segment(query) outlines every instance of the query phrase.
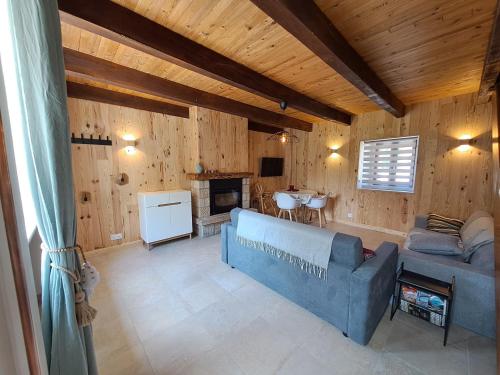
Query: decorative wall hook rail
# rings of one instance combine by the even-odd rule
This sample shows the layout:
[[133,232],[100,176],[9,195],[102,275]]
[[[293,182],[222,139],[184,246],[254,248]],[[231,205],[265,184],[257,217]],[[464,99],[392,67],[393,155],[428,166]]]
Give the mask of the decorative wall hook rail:
[[85,138],[83,133],[82,133],[80,138],[75,137],[74,133],[72,133],[71,140],[72,144],[84,144],[99,145],[112,146],[112,140],[109,139],[109,136],[106,136],[106,139],[102,139],[100,134],[97,139],[94,139],[92,134],[91,136],[90,134],[90,138]]

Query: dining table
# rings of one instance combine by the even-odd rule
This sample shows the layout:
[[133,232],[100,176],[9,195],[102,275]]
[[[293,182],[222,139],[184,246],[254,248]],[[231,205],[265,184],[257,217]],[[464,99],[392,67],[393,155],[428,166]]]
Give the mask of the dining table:
[[284,193],[289,195],[296,199],[300,199],[301,203],[300,214],[301,222],[305,222],[305,208],[312,198],[317,195],[317,191],[307,189],[289,190],[283,189],[285,190],[279,190],[274,192],[273,196],[273,200],[277,202],[277,195],[280,193]]

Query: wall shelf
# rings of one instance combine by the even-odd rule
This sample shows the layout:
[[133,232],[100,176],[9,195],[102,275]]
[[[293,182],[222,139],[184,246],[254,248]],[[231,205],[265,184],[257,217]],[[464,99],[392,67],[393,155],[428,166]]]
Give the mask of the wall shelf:
[[222,179],[243,178],[252,177],[254,173],[250,172],[232,172],[224,173],[220,172],[218,173],[203,173],[199,174],[193,173],[188,173],[187,176],[188,180],[192,180],[201,181],[216,179]]

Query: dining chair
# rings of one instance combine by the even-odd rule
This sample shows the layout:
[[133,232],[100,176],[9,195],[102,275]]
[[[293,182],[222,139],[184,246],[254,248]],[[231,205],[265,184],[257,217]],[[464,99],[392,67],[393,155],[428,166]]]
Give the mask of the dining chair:
[[285,213],[288,212],[290,221],[293,221],[293,217],[292,214],[295,215],[295,221],[298,221],[297,216],[296,209],[301,207],[301,201],[299,198],[295,198],[285,193],[278,193],[276,199],[277,205],[279,209],[278,218],[281,218],[282,213],[285,219]]
[[263,187],[260,183],[256,183],[255,185],[255,189],[258,201],[259,201],[260,212],[264,214],[268,211],[269,208],[272,208],[275,217],[276,215],[277,217],[277,212],[276,207],[272,198],[272,193],[264,191]]
[[321,229],[323,225],[322,221],[323,219],[326,225],[327,219],[326,221],[325,208],[327,204],[328,196],[329,195],[322,195],[317,197],[312,197],[311,199],[306,205],[310,215],[309,220],[310,221],[312,220],[312,216],[313,212],[317,212],[318,213],[319,223]]

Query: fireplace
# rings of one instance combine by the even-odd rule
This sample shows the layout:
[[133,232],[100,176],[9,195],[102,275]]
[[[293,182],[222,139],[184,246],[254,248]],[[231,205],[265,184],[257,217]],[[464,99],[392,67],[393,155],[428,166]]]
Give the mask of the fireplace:
[[214,215],[228,212],[237,207],[242,207],[242,178],[235,178],[233,179],[213,179],[209,181],[210,201],[210,215]]
[[195,233],[201,237],[206,237],[215,235],[220,233],[222,224],[231,220],[229,211],[235,207],[240,207],[248,209],[250,205],[250,179],[253,173],[247,172],[233,172],[229,173],[203,174],[189,174],[187,175],[191,182],[192,200],[194,228]]

